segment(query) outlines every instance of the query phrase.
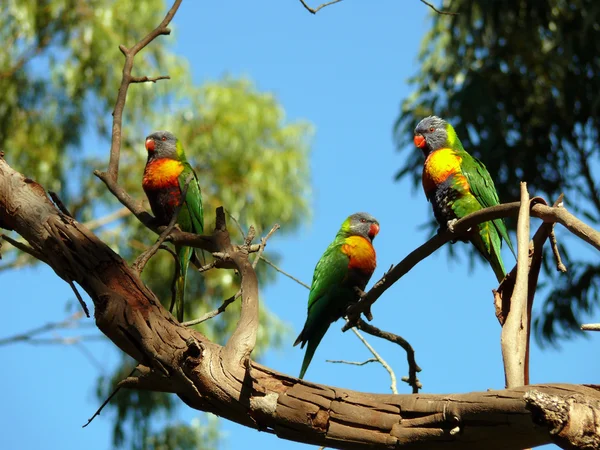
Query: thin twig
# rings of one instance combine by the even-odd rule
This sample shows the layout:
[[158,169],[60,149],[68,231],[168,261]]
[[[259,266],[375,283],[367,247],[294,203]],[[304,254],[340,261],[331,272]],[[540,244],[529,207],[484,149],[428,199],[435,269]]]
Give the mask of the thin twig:
[[268,239],[280,228],[280,224],[275,224],[264,238],[261,239],[260,247],[258,252],[252,264],[253,269],[255,269],[258,263],[258,262],[261,258],[267,243]]
[[33,336],[50,331],[60,329],[87,327],[87,324],[80,321],[83,315],[79,310],[66,319],[56,322],[50,322],[46,324],[12,336],[0,339],[0,346],[10,344],[15,342],[19,342],[31,340]]
[[131,214],[128,208],[122,207],[115,211],[97,219],[93,219],[84,223],[85,226],[90,230],[94,230],[102,227],[114,221],[125,217]]
[[567,269],[562,260],[559,250],[555,233],[555,224],[552,224],[552,229],[549,236],[552,250],[556,263],[557,270],[563,273],[567,273]]
[[527,313],[529,258],[530,224],[530,206],[526,183],[521,182],[521,206],[519,211],[517,229],[517,268],[515,284],[510,303],[511,307],[503,327],[501,337],[501,343],[505,375],[506,388],[510,388],[525,385],[528,378],[526,373],[527,361],[527,343],[529,318]]
[[16,248],[43,262],[47,262],[43,255],[34,249],[30,246],[24,243],[15,240],[8,236],[4,234],[0,234],[0,238],[7,242]]
[[193,172],[188,175],[180,196],[179,202],[174,210],[173,215],[168,225],[153,245],[140,255],[136,259],[132,265],[132,269],[141,274],[149,260],[153,257],[169,235],[177,223],[178,216],[181,209],[184,206],[189,184],[194,177]]
[[322,4],[316,8],[312,8],[307,5],[304,0],[299,0],[302,4],[310,13],[315,14],[320,10],[325,7],[333,4],[341,2],[343,0],[334,0],[327,3]]
[[136,77],[132,76],[130,82],[133,83],[139,83],[150,82],[155,83],[160,80],[170,80],[170,76],[160,76],[152,78],[151,78],[147,76],[140,77]]
[[443,11],[439,10],[430,3],[424,0],[420,0],[421,2],[429,7],[435,12],[441,15],[447,15],[454,16],[458,15],[458,13]]
[[89,310],[86,304],[77,289],[72,279],[68,279],[66,280],[72,289],[76,296],[81,306],[82,307],[87,318],[91,317],[90,316]]
[[241,227],[240,223],[237,218],[233,215],[226,209],[224,207],[224,210],[230,218],[235,223],[237,228],[239,231],[241,236],[245,236],[246,233],[244,232],[242,227]]
[[229,298],[224,300],[222,304],[217,308],[205,314],[199,318],[189,321],[181,323],[182,325],[188,327],[199,324],[205,321],[213,318],[225,311],[228,306],[241,296],[241,290],[238,290],[238,292]]
[[387,340],[400,346],[405,350],[407,356],[407,360],[409,368],[409,377],[403,377],[400,379],[410,385],[413,393],[418,393],[422,386],[417,377],[417,373],[422,371],[416,362],[415,353],[409,342],[400,336],[380,329],[368,323],[361,319],[359,319],[357,323],[357,328],[369,334]]
[[368,342],[357,329],[353,327],[352,330],[357,337],[367,348],[372,354],[375,358],[384,368],[388,373],[390,377],[391,381],[390,388],[393,394],[398,394],[396,376],[393,370],[389,365]]
[[369,363],[375,362],[379,362],[377,358],[373,358],[360,362],[349,361],[343,360],[326,360],[326,362],[338,364],[343,364],[359,366],[363,366]]
[[590,331],[600,331],[600,323],[595,323],[597,324],[584,324],[581,326],[581,330]]
[[264,256],[261,256],[261,259],[266,263],[277,271],[281,273],[291,279],[297,283],[310,290],[312,288],[307,284],[305,283],[280,268]]
[[[84,428],[88,426],[97,416],[99,416],[102,410],[112,399],[119,391],[121,387],[122,386],[118,385],[117,386],[108,397],[97,410],[92,417],[88,419],[87,423],[82,426],[82,428]],[[135,367],[125,379],[131,377],[133,374],[137,369]]]
[[52,191],[48,191],[48,193],[50,197],[61,212],[69,217],[73,218],[73,216],[69,210],[59,197],[58,194]]

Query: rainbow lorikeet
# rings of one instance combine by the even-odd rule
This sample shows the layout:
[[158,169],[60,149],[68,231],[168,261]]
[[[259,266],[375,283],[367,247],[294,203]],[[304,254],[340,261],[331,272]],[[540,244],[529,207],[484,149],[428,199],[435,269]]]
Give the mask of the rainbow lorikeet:
[[314,273],[308,301],[308,316],[302,331],[293,345],[301,344],[301,349],[308,342],[307,348],[300,372],[299,378],[303,378],[316,349],[329,327],[331,323],[344,316],[348,307],[360,298],[355,288],[364,289],[376,267],[376,254],[371,242],[379,232],[379,225],[376,219],[366,213],[357,213],[348,217],[343,223],[334,240],[328,247],[317,264]]
[[[465,151],[453,127],[441,118],[434,116],[429,116],[420,121],[414,131],[414,144],[423,151],[426,158],[423,169],[422,182],[427,199],[431,202],[436,220],[440,225],[440,230],[445,230],[449,223],[483,208],[500,204],[492,178],[482,162]],[[506,272],[500,252],[503,238],[514,255],[515,254],[503,219],[498,219],[480,224],[469,234],[468,238],[481,254],[490,264],[499,282],[504,279]]]
[[[161,225],[168,225],[181,201],[186,182],[191,175],[183,204],[178,213],[177,224],[182,231],[202,234],[204,229],[202,199],[197,177],[192,167],[187,161],[183,148],[179,140],[171,133],[167,131],[158,131],[151,134],[146,138],[145,145],[148,155],[143,177],[142,186],[148,198],[152,211]],[[175,303],[177,307],[177,319],[183,322],[183,315],[184,295],[187,270],[194,251],[193,247],[181,246],[176,246],[176,252],[179,262],[179,270],[176,274],[175,283]]]

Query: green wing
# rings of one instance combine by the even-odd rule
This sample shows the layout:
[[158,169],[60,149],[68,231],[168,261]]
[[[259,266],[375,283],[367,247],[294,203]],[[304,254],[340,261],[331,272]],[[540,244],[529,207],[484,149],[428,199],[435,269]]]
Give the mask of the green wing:
[[349,257],[342,252],[342,248],[343,242],[336,239],[326,250],[316,266],[313,276],[308,304],[308,312],[309,316],[317,304],[331,292],[331,289],[340,285],[348,274]]
[[185,188],[186,182],[190,174],[192,174],[192,178],[189,183],[186,194],[184,208],[187,208],[191,221],[192,232],[203,233],[204,229],[203,210],[201,192],[196,174],[190,164],[184,161],[184,169],[179,176],[179,183],[182,193]]
[[[486,167],[482,162],[465,151],[461,151],[460,155],[462,158],[462,172],[468,180],[471,191],[483,208],[494,206],[499,204],[499,200],[494,183]],[[503,219],[495,219],[493,223],[497,231],[507,244],[513,254],[516,255],[509,236]]]

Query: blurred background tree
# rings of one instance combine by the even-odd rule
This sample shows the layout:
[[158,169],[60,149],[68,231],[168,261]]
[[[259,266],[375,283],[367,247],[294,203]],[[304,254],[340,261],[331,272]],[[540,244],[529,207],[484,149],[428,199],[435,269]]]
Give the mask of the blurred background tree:
[[[599,168],[600,98],[600,4],[592,0],[548,0],[533,2],[522,0],[444,0],[442,9],[459,14],[453,16],[433,14],[433,25],[422,42],[418,70],[410,81],[414,87],[414,94],[403,101],[395,127],[395,138],[399,150],[405,153],[405,162],[397,174],[397,179],[411,178],[419,191],[423,159],[412,147],[413,129],[421,118],[433,114],[443,117],[454,126],[466,149],[482,160],[493,176],[501,201],[518,201],[520,180],[527,181],[531,195],[541,195],[552,203],[562,191],[566,194],[566,206],[597,228],[600,224]],[[599,305],[600,265],[596,260],[587,258],[578,249],[568,252],[569,245],[561,245],[561,251],[569,272],[565,274],[557,274],[551,255],[545,258],[545,271],[547,276],[546,297],[535,321],[537,336],[541,341],[555,343],[578,332],[584,314],[589,314]],[[473,256],[472,247],[463,245],[464,249]]]
[[[126,259],[132,261],[157,238],[134,219],[91,173],[95,169],[103,169],[107,166],[112,112],[124,60],[118,49],[119,44],[132,45],[162,20],[166,7],[164,0],[138,2],[54,0],[9,0],[0,6],[0,93],[0,141],[10,163],[58,194],[78,220],[87,224]],[[293,230],[309,217],[310,184],[308,161],[311,132],[310,123],[286,123],[282,108],[272,94],[257,91],[250,81],[229,78],[199,86],[193,85],[186,60],[174,54],[168,43],[173,39],[158,38],[136,58],[134,74],[169,74],[173,80],[135,85],[129,90],[124,119],[120,183],[134,196],[145,199],[140,183],[146,156],[143,142],[146,133],[159,129],[170,129],[182,140],[188,156],[197,172],[203,192],[206,228],[214,226],[214,209],[221,204],[246,228],[252,224],[263,236],[276,221],[285,233]],[[116,396],[108,407],[114,418],[113,442],[116,447],[138,449],[184,449],[213,448],[219,437],[217,420],[206,415],[189,425],[172,421],[181,402],[167,394],[123,390]],[[189,275],[186,318],[194,318],[214,308],[238,290],[238,279],[229,271],[216,271]],[[161,251],[146,268],[142,276],[164,303],[169,304],[173,262],[171,256]],[[280,346],[289,328],[263,306],[255,357],[259,358],[268,346]],[[231,332],[238,317],[239,305],[233,305],[223,314],[197,327],[214,342],[223,342]],[[112,376],[99,376],[96,391],[99,404],[134,366],[134,361],[125,357]],[[3,251],[1,270],[13,270],[36,261],[20,253]],[[258,265],[261,287],[274,276]],[[241,234],[230,220],[231,237],[240,240]],[[279,255],[266,253],[270,259],[277,260]]]

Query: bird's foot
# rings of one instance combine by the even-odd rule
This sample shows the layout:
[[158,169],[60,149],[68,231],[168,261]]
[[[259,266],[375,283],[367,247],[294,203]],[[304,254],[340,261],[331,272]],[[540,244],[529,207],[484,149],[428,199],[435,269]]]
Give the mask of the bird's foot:
[[454,233],[454,228],[455,224],[459,221],[457,219],[453,219],[448,221],[447,222],[447,229],[452,233]]
[[[366,307],[365,311],[363,311],[363,313],[370,322],[373,318],[370,305]],[[361,289],[357,287],[354,287],[355,292],[356,292],[360,299],[361,301],[366,295],[366,293]]]
[[366,294],[363,290],[358,287],[355,286],[354,289],[356,293],[360,298],[361,299],[365,297],[366,295]]

